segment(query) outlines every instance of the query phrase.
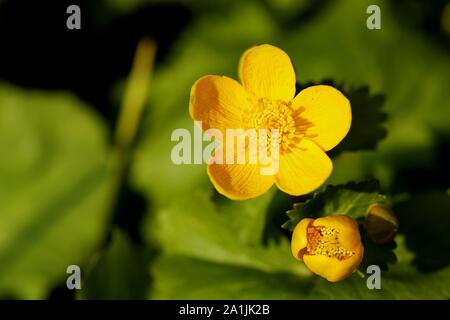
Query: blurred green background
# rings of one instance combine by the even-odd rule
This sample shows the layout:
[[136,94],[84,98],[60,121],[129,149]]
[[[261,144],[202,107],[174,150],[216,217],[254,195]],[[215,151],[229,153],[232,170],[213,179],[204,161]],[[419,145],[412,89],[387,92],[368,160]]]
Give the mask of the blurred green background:
[[[0,298],[23,299],[316,299],[450,299],[450,201],[449,196],[450,130],[450,5],[447,1],[311,0],[216,1],[198,0],[153,1],[149,0],[49,1],[0,0]],[[205,165],[177,166],[170,161],[171,133],[175,128],[194,128],[188,113],[189,90],[196,79],[207,74],[223,74],[237,79],[238,60],[247,47],[268,42],[285,50],[295,64],[299,89],[309,84],[330,82],[344,91],[351,100],[354,118],[351,132],[341,146],[331,152],[335,169],[326,184],[338,184],[370,178],[378,179],[400,221],[400,232],[395,241],[398,262],[382,273],[382,290],[368,290],[364,279],[355,274],[335,285],[315,276],[290,256],[289,233],[280,228],[292,203],[309,198],[294,199],[274,189],[260,198],[241,202],[232,202],[216,194],[207,176]],[[126,149],[117,144],[115,136],[122,100],[137,43],[143,37],[153,37],[158,47],[149,87],[149,100],[137,123],[138,133]],[[66,268],[73,263],[82,268],[82,291],[66,290]],[[82,8],[82,30],[66,30],[67,5],[76,3]],[[372,3],[381,7],[382,30],[366,29],[366,8]],[[110,165],[121,158],[123,166]]]

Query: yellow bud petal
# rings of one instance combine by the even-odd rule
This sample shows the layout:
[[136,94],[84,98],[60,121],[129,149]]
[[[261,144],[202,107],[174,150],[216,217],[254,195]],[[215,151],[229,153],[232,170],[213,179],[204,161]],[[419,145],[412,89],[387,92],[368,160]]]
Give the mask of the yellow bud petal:
[[307,228],[314,220],[315,219],[305,218],[300,221],[296,226],[294,230],[292,235],[291,246],[291,250],[292,254],[296,259],[301,260],[302,260],[303,252],[302,250],[306,248],[307,244]]
[[356,249],[355,254],[347,259],[341,260],[320,255],[304,255],[304,261],[307,267],[314,273],[326,279],[331,282],[336,282],[340,281],[344,279],[348,276],[358,267],[361,262],[363,257],[364,248],[361,242]]
[[299,222],[295,228],[293,233],[291,247],[292,253],[296,259],[303,260],[306,266],[314,273],[325,278],[329,281],[333,282],[342,280],[352,273],[362,261],[364,250],[359,231],[358,225],[354,219],[344,215],[334,215],[315,219],[304,219]]

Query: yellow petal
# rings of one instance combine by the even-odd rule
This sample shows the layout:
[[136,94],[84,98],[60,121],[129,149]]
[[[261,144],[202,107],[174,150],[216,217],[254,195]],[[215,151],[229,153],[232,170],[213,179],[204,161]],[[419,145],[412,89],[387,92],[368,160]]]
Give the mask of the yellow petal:
[[342,280],[352,273],[357,267],[360,263],[363,257],[364,248],[361,242],[355,250],[355,255],[343,260],[339,260],[333,257],[328,257],[324,255],[304,255],[303,260],[307,267],[314,273],[318,275],[323,277],[329,281],[334,282]]
[[307,139],[303,139],[298,145],[288,153],[284,153],[280,154],[279,171],[276,176],[276,184],[281,190],[291,195],[301,195],[309,193],[319,187],[329,176],[332,170],[332,163],[328,156],[314,143]]
[[239,66],[239,75],[244,88],[251,93],[257,98],[266,98],[275,100],[279,99],[285,101],[291,101],[295,94],[295,88],[296,78],[294,69],[291,61],[289,57],[283,50],[268,44],[264,44],[248,49],[241,58]]
[[339,231],[339,241],[342,246],[347,250],[354,251],[358,249],[361,243],[361,240],[358,225],[356,221],[348,216],[344,215],[333,215],[316,219],[313,223],[314,226],[323,226],[333,228]]
[[307,228],[314,220],[315,219],[308,218],[304,218],[298,223],[294,229],[292,236],[291,243],[291,251],[293,256],[298,260],[302,260],[303,258],[303,254],[302,250],[306,248],[308,243],[307,238]]
[[361,240],[357,222],[353,219],[344,215],[335,215],[318,218],[311,223],[315,226],[323,226],[333,228],[339,231],[339,245],[346,249],[355,252],[352,256],[342,260],[340,260],[334,257],[328,257],[324,255],[304,255],[303,259],[308,268],[313,272],[323,277],[332,282],[339,281],[343,279],[353,272],[353,271],[360,263],[363,257],[364,249]]
[[191,117],[197,121],[202,121],[202,126],[204,130],[211,128],[222,130],[222,134],[226,128],[241,128],[241,116],[249,106],[247,94],[241,85],[236,81],[228,77],[208,75],[203,77],[196,81],[191,90],[189,109]]
[[310,138],[326,151],[331,149],[337,145],[347,134],[350,128],[351,122],[351,109],[349,100],[339,91],[331,86],[321,85],[309,87],[301,91],[294,99],[291,105],[293,109],[298,109],[303,110],[300,117],[303,117],[313,124],[313,125],[306,130],[306,136]]
[[273,184],[274,180],[274,177],[269,175],[261,175],[260,170],[261,166],[257,164],[217,164],[213,163],[208,165],[208,174],[213,184],[218,192],[233,200],[242,200],[256,197],[261,195],[268,191]]

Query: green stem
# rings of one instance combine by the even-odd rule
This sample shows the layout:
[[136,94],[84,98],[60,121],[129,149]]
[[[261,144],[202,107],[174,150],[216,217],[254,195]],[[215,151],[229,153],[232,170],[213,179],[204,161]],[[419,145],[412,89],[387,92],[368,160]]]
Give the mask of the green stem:
[[126,84],[114,137],[114,144],[110,166],[113,181],[112,186],[112,191],[111,212],[114,208],[121,188],[124,182],[129,165],[131,149],[132,144],[136,136],[149,95],[150,83],[156,51],[156,45],[153,40],[144,38],[139,41],[136,51],[131,71]]

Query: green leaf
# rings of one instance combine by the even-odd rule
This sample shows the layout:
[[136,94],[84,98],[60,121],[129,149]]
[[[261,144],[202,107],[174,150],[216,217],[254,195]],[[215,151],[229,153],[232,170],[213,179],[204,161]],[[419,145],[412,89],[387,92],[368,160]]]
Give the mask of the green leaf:
[[311,292],[310,296],[316,299],[373,299],[382,300],[405,299],[419,300],[450,299],[450,266],[444,269],[431,274],[425,274],[419,272],[407,264],[398,264],[390,268],[388,272],[381,272],[381,289],[377,289],[369,290],[366,285],[366,279],[362,279],[355,274],[344,281],[332,285],[321,279],[317,280],[317,284]]
[[146,260],[142,251],[135,247],[124,233],[118,229],[112,231],[112,237],[111,242],[107,248],[93,259],[91,266],[83,283],[82,289],[78,292],[81,299],[144,299],[150,283],[150,279],[148,271],[146,267]]
[[344,185],[331,186],[327,186],[324,191],[315,193],[312,198],[304,202],[294,204],[293,209],[287,212],[289,219],[282,227],[292,231],[299,221],[304,218],[315,218],[329,215],[344,214],[356,219],[364,217],[369,206],[374,203],[381,203],[385,201],[385,197],[379,194],[379,183],[375,180],[371,180],[357,183],[351,182]]
[[106,130],[103,122],[83,103],[71,95],[64,93],[49,93],[42,91],[28,91],[0,82],[0,144],[2,153],[0,163],[0,296],[14,298],[45,298],[56,283],[65,282],[67,266],[74,264],[82,265],[106,234],[104,228],[108,218],[107,204],[110,200],[109,175],[107,170],[108,148]]
[[299,277],[291,273],[275,272],[264,272],[257,269],[228,264],[214,263],[210,261],[180,256],[162,256],[152,268],[155,279],[153,298],[162,299],[285,299],[307,299],[309,291],[313,288],[313,278]]
[[[219,277],[210,285],[219,286],[233,285],[228,281],[235,281],[244,274],[255,278],[248,282],[253,282],[265,275],[281,279],[285,276],[287,282],[291,282],[296,277],[305,277],[310,273],[291,256],[289,243],[284,237],[277,243],[270,241],[265,247],[262,243],[267,208],[273,196],[273,191],[255,200],[239,202],[244,209],[238,207],[236,202],[224,199],[219,202],[208,193],[197,193],[177,199],[169,206],[147,222],[147,234],[151,235],[156,238],[162,250],[163,254],[152,268],[152,272],[155,276],[155,288],[150,297],[155,298],[165,298],[167,286],[172,284],[157,276],[188,279],[179,281],[192,281],[192,288],[182,293],[175,294],[171,297],[200,297],[195,295],[195,287],[194,282],[200,284],[216,276],[202,273],[205,268],[218,272],[223,272],[231,274],[236,270],[236,278],[232,280],[226,277]],[[252,295],[264,299],[263,292],[254,291],[235,297],[240,298]],[[209,297],[205,288],[203,298],[217,298],[221,296],[219,291],[215,296]],[[197,274],[191,278],[189,272]],[[175,263],[171,268],[166,265]],[[169,271],[175,274],[168,275]]]
[[[450,267],[431,274],[420,273],[406,264],[398,264],[389,271],[381,273],[381,290],[368,290],[366,280],[355,274],[341,282],[332,284],[319,277],[301,278],[286,274],[268,274],[249,269],[238,268],[221,264],[213,264],[198,260],[180,257],[166,257],[159,260],[154,267],[154,272],[156,279],[155,287],[158,293],[157,297],[163,299],[278,299],[282,300],[305,299],[378,299],[448,299],[450,295],[449,287]],[[184,272],[179,272],[180,268]]]
[[183,255],[214,262],[258,269],[268,272],[285,271],[302,274],[305,270],[290,255],[289,243],[284,239],[278,243],[270,242],[267,247],[262,245],[264,227],[266,220],[266,209],[273,195],[273,191],[253,200],[239,201],[240,207],[233,201],[225,199],[226,204],[219,204],[213,200],[210,193],[196,192],[188,196],[180,197],[156,214],[155,219],[149,218],[147,222],[148,238],[149,243],[155,237],[164,251],[172,255]]

